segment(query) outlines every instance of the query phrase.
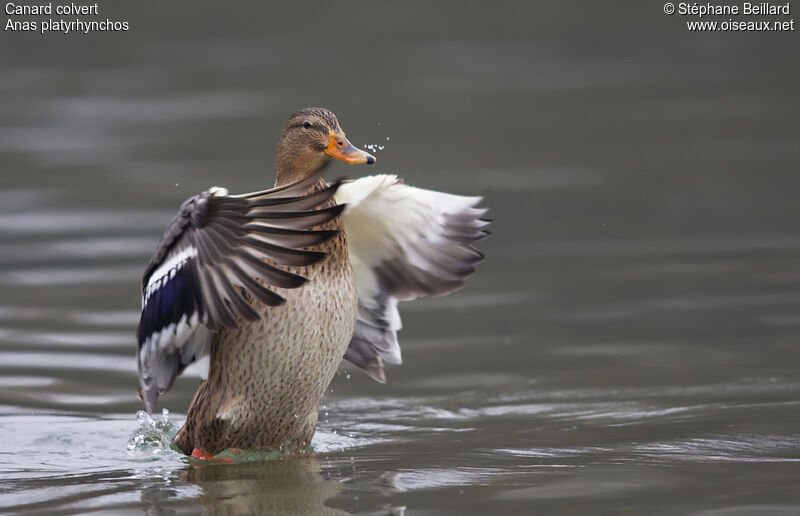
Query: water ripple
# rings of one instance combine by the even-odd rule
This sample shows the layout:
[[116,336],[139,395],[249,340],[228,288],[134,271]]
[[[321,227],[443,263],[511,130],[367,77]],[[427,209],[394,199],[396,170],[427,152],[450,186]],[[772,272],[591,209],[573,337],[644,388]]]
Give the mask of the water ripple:
[[52,268],[7,270],[0,273],[0,285],[8,286],[47,287],[86,284],[93,283],[98,284],[119,283],[136,284],[142,275],[142,266],[103,266],[101,267],[80,267],[68,268],[64,267]]
[[49,234],[62,235],[66,232],[116,231],[123,230],[161,229],[170,218],[174,216],[174,212],[161,212],[150,210],[126,210],[100,211],[92,211],[72,212],[68,211],[58,212],[27,212],[8,214],[0,214],[0,233],[27,235],[42,235]]

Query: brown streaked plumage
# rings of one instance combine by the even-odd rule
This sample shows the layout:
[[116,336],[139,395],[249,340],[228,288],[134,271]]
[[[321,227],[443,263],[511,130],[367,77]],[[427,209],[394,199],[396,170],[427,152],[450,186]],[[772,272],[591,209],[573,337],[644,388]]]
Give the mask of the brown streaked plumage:
[[[256,305],[261,319],[233,329],[223,329],[214,336],[211,344],[209,377],[200,386],[191,404],[186,423],[174,441],[187,455],[196,448],[213,455],[230,447],[261,450],[298,448],[308,445],[315,431],[319,399],[332,378],[352,336],[357,311],[357,293],[341,219],[336,218],[309,229],[313,231],[336,232],[334,237],[313,248],[326,256],[318,263],[305,267],[294,266],[282,267],[288,272],[308,278],[307,284],[297,289],[274,288],[285,302],[278,306]],[[348,144],[336,118],[329,110],[311,108],[296,112],[290,118],[281,134],[276,150],[276,189],[316,175],[332,158],[325,151],[331,144],[333,134],[346,152],[357,157],[366,154]],[[302,193],[325,192],[329,189],[321,177]],[[335,207],[336,203],[324,195],[322,209]]]
[[166,232],[143,278],[138,364],[142,396],[148,412],[188,364],[208,359],[208,377],[200,385],[189,408],[186,423],[175,438],[176,445],[187,454],[210,456],[229,448],[264,450],[295,450],[309,445],[316,427],[319,401],[343,357],[380,381],[385,381],[383,362],[401,363],[396,334],[401,325],[396,302],[427,295],[443,295],[461,287],[483,256],[469,244],[487,235],[478,197],[464,197],[405,186],[393,176],[370,176],[351,182],[327,185],[321,173],[332,157],[353,164],[375,162],[375,158],[349,144],[334,114],[322,108],[307,108],[292,115],[281,133],[276,150],[276,181],[273,189],[236,196],[216,187],[186,201]]

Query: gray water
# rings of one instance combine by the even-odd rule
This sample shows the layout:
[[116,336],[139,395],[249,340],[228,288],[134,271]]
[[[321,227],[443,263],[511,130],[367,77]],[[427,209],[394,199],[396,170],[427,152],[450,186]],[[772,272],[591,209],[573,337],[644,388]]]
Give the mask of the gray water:
[[[797,33],[688,33],[680,17],[663,15],[661,4],[575,1],[559,3],[315,3],[279,8],[259,4],[145,0],[100,6],[104,17],[130,21],[128,33],[76,35],[0,33],[0,511],[34,514],[113,513],[450,514],[800,514],[800,240],[797,197],[800,186],[800,74]],[[353,143],[384,145],[373,168],[335,165],[330,177],[381,172],[399,173],[412,185],[483,196],[491,210],[493,237],[479,245],[488,257],[465,289],[451,296],[401,305],[405,326],[400,336],[406,363],[388,370],[389,382],[383,386],[344,366],[325,395],[313,457],[230,465],[194,465],[173,451],[127,450],[128,439],[138,428],[134,353],[141,273],[165,225],[184,198],[216,184],[240,193],[271,186],[274,141],[289,113],[310,104],[334,109]],[[162,401],[179,425],[200,378],[188,375]]]

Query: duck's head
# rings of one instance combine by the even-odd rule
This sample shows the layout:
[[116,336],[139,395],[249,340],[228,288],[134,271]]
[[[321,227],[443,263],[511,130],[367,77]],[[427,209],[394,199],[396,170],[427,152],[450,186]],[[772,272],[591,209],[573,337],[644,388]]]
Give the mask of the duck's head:
[[335,115],[325,108],[306,108],[292,114],[281,134],[276,148],[276,187],[300,180],[317,171],[327,164],[332,157],[350,164],[373,164],[376,158],[366,152],[355,147],[347,139]]

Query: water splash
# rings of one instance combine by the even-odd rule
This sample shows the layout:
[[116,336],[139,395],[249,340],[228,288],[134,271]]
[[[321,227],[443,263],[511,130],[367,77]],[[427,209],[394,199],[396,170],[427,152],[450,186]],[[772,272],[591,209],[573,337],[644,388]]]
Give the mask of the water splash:
[[127,445],[128,452],[140,451],[150,451],[154,454],[172,450],[172,441],[177,433],[178,429],[177,425],[169,421],[169,412],[165,407],[162,411],[162,418],[158,421],[154,421],[147,412],[141,410],[137,412],[137,419],[140,426],[130,435]]
[[363,147],[367,150],[373,153],[376,153],[385,149],[385,145],[373,144],[364,144]]

